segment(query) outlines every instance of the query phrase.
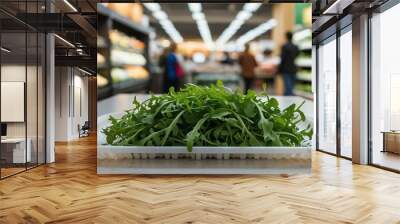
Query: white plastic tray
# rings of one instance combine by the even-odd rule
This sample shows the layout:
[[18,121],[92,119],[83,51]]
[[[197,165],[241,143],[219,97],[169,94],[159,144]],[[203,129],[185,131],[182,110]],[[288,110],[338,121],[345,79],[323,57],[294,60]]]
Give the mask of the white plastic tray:
[[[192,152],[188,152],[186,146],[118,146],[106,145],[105,137],[102,133],[98,133],[98,139],[97,156],[98,160],[97,169],[97,174],[288,174],[309,173],[311,170],[311,147],[193,147]],[[98,118],[98,128],[100,130],[109,125],[108,120],[109,115],[105,115]],[[121,116],[121,113],[113,114],[116,117]]]
[[303,147],[286,148],[284,147],[194,147],[192,152],[188,153],[186,147],[147,147],[125,146],[115,146],[103,145],[98,147],[98,161],[97,172],[100,174],[284,174],[305,173],[310,172],[311,166],[311,149]]

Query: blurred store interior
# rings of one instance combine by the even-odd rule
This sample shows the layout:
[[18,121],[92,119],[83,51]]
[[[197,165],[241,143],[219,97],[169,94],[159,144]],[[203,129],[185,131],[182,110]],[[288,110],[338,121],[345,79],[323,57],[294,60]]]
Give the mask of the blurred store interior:
[[[98,5],[97,69],[98,98],[100,102],[118,94],[135,93],[165,93],[172,86],[178,89],[189,83],[200,85],[210,85],[220,79],[226,87],[233,89],[264,91],[271,95],[295,95],[313,101],[312,74],[311,70],[312,64],[311,3],[267,4],[257,3],[103,3]],[[280,68],[283,47],[288,41],[287,34],[291,32],[292,42],[296,49],[291,51],[283,63],[290,63],[291,57],[296,69],[285,76]],[[168,63],[176,59],[178,66],[172,76]]]

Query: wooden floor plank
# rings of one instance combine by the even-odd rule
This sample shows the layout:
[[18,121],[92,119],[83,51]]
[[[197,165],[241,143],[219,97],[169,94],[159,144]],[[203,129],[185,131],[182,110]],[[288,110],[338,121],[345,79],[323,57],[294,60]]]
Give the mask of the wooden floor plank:
[[355,165],[348,161],[318,152],[313,153],[312,174],[287,176],[271,175],[267,176],[225,175],[212,176],[202,175],[167,176],[157,175],[146,176],[122,175],[110,175],[100,176],[96,174],[96,136],[69,143],[56,145],[56,163],[40,167],[0,181],[0,223],[175,223],[386,223],[400,223],[400,175],[368,166]]

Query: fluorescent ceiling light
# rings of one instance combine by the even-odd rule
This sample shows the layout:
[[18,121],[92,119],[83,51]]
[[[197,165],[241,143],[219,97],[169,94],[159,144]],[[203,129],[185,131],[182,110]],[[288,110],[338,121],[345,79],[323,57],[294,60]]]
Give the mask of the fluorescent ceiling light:
[[153,16],[158,20],[160,20],[158,21],[164,20],[168,18],[167,14],[163,11],[161,10],[153,12]]
[[78,67],[78,71],[79,70],[84,73],[88,75],[92,75],[93,74],[85,70]]
[[252,13],[247,11],[243,11],[245,10],[241,11],[240,11],[236,17],[237,20],[241,21],[245,21],[249,19],[252,15]]
[[201,3],[188,3],[188,7],[189,9],[192,13],[192,17],[196,22],[200,35],[204,42],[210,50],[211,49],[212,49],[214,45],[209,27],[204,14],[205,13],[201,12],[202,8]]
[[189,10],[192,12],[201,12],[202,10],[202,8],[201,3],[188,3]]
[[251,12],[257,11],[256,10],[263,4],[261,3],[248,3],[246,4],[245,5],[243,9],[246,11]]
[[196,20],[205,20],[205,16],[204,13],[200,12],[196,12],[192,14],[193,19]]
[[346,8],[354,2],[356,0],[336,0],[333,4],[328,7],[322,14],[324,15],[333,14],[335,15],[342,14],[344,9]]
[[235,18],[229,25],[222,33],[217,40],[217,45],[222,47],[240,28],[252,15],[262,4],[263,3],[246,3],[243,7],[241,11],[237,14]]
[[7,53],[10,53],[12,51],[6,48],[2,47],[0,48],[2,52],[3,51]]
[[143,3],[143,4],[146,8],[152,12],[153,17],[157,19],[161,26],[170,38],[176,43],[183,42],[183,39],[179,32],[176,29],[172,22],[168,19],[168,15],[162,10],[160,5],[157,3]]
[[75,48],[75,45],[74,45],[70,42],[60,36],[56,34],[53,35],[69,46],[73,48]]
[[144,6],[149,10],[153,12],[158,11],[161,9],[160,5],[157,3],[143,3]]
[[67,4],[74,12],[78,12],[78,10],[67,0],[63,0],[65,4]]
[[238,45],[243,45],[261,35],[265,33],[270,30],[278,24],[278,22],[274,19],[270,19],[270,20],[264,23],[249,31],[243,35],[236,41]]

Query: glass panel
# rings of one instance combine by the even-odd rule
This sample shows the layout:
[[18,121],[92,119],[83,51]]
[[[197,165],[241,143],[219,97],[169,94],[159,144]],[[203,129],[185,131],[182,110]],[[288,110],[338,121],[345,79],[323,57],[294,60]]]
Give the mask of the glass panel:
[[38,69],[37,65],[38,61],[38,51],[37,47],[38,43],[38,37],[36,32],[30,32],[26,34],[28,39],[27,44],[28,51],[27,74],[27,100],[26,98],[27,106],[26,108],[27,112],[27,133],[28,151],[30,147],[30,160],[28,160],[28,168],[33,167],[37,165],[37,160],[38,156],[37,152],[38,148],[37,136],[38,128],[38,118],[37,120],[38,113],[38,109],[37,105],[38,101],[38,86],[37,88],[38,80]]
[[1,43],[4,50],[1,50],[1,106],[2,138],[1,143],[2,177],[8,176],[25,170],[26,161],[30,162],[31,160],[30,141],[27,145],[26,136],[25,101],[26,81],[26,33],[6,32],[8,33],[3,32],[1,36]]
[[398,30],[392,28],[398,26],[397,24],[400,19],[400,5],[397,5],[392,8],[380,14],[375,15],[371,20],[372,24],[372,76],[371,80],[372,96],[371,106],[372,110],[371,114],[372,118],[372,163],[393,169],[400,170],[400,102],[398,98],[400,95],[400,64],[398,58],[398,54],[400,51],[400,46],[398,43],[400,36]]
[[38,53],[39,62],[38,65],[38,164],[42,164],[45,163],[45,152],[46,154],[45,147],[45,86],[45,61],[46,57],[45,50],[45,34],[39,34]]
[[321,45],[318,50],[318,90],[318,99],[319,131],[319,149],[332,153],[336,153],[336,40],[334,37],[333,40],[325,44]]
[[340,40],[340,98],[340,109],[341,131],[341,155],[351,158],[352,156],[352,32],[351,30],[341,35]]

